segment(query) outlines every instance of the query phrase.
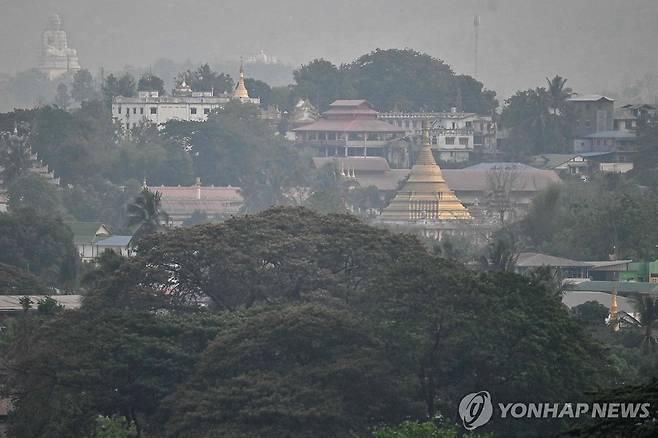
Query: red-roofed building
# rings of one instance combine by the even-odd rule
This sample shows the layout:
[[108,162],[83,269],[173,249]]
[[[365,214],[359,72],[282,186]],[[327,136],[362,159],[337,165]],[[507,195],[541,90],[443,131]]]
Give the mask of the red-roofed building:
[[196,211],[205,213],[211,219],[221,219],[239,213],[243,203],[239,187],[230,187],[202,186],[199,179],[194,186],[160,186],[148,187],[151,191],[161,193],[161,208],[168,214],[173,225],[178,227]]
[[315,156],[322,157],[342,156],[381,157],[389,158],[391,151],[391,142],[404,137],[405,133],[404,129],[378,119],[378,112],[372,108],[366,100],[337,100],[332,103],[327,111],[322,114],[322,118],[316,121],[294,129],[296,144],[311,149]]

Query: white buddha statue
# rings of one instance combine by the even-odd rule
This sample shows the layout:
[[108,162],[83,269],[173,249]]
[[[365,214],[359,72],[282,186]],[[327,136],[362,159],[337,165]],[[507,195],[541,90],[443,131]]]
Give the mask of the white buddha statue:
[[61,29],[61,20],[59,15],[55,14],[50,18],[48,28],[42,32],[41,49],[39,67],[51,80],[65,73],[70,71],[74,72],[80,69],[77,53],[77,51],[68,47],[66,32]]

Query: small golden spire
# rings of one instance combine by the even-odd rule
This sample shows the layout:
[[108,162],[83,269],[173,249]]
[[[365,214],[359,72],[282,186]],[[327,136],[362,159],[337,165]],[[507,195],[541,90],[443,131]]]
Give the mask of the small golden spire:
[[617,286],[615,285],[612,289],[612,293],[610,311],[610,320],[609,322],[615,332],[619,330],[618,310],[617,293]]
[[234,92],[233,97],[242,100],[250,98],[244,82],[245,79],[244,74],[243,61],[241,57],[239,77],[239,81]]

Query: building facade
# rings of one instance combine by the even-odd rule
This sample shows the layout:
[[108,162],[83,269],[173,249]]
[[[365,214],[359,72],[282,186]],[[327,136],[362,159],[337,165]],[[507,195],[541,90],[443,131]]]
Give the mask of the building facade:
[[[395,141],[404,138],[405,130],[378,119],[378,112],[371,108],[368,102],[364,100],[337,100],[331,104],[328,110],[324,112],[319,120],[294,128],[295,142],[298,146],[310,149],[315,157],[329,157],[338,156],[385,157],[390,161],[399,161],[394,157],[396,146]],[[402,145],[403,155],[407,153],[407,145]]]
[[180,226],[196,213],[203,213],[211,220],[221,220],[239,213],[244,203],[239,187],[226,187],[202,186],[199,178],[194,186],[158,186],[148,187],[145,183],[144,187],[153,192],[159,192],[161,196],[161,207],[169,216],[171,226]]
[[192,91],[191,87],[184,81],[174,89],[171,96],[160,96],[157,91],[139,91],[137,97],[128,97],[118,96],[113,99],[112,108],[112,117],[119,122],[124,129],[129,130],[135,128],[142,122],[147,121],[157,125],[163,124],[171,120],[196,121],[206,121],[209,115],[214,109],[221,108],[229,102],[237,101],[256,105],[260,105],[260,99],[250,97],[244,83],[244,71],[241,65],[240,72],[240,78],[235,90],[231,95],[227,93],[217,96],[211,91]]
[[393,112],[379,114],[378,118],[405,130],[405,135],[418,140],[422,137],[422,121],[427,120],[430,126],[430,139],[432,150],[436,160],[443,162],[469,162],[474,154],[496,155],[496,124],[490,116],[486,116],[458,111],[453,107],[450,112],[409,113]]
[[574,113],[575,121],[575,138],[581,138],[599,132],[608,131],[613,130],[614,104],[614,100],[601,95],[576,95],[568,99],[569,104]]

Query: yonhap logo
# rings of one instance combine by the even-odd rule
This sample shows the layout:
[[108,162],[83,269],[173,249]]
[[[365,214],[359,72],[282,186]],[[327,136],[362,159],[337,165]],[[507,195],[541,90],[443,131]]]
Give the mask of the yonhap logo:
[[[497,403],[497,418],[516,420],[522,418],[546,420],[546,419],[567,418],[575,419],[582,418],[597,418],[620,419],[638,418],[645,419],[651,416],[651,403],[646,402],[632,403],[612,402],[588,402],[517,402]],[[486,391],[473,392],[463,397],[459,405],[459,413],[465,429],[470,431],[486,424],[490,421],[494,413],[494,409],[490,393]]]
[[462,420],[464,428],[468,430],[473,430],[485,424],[491,419],[493,412],[493,407],[490,394],[486,391],[481,391],[479,392],[469,394],[463,397],[459,405],[459,413]]

